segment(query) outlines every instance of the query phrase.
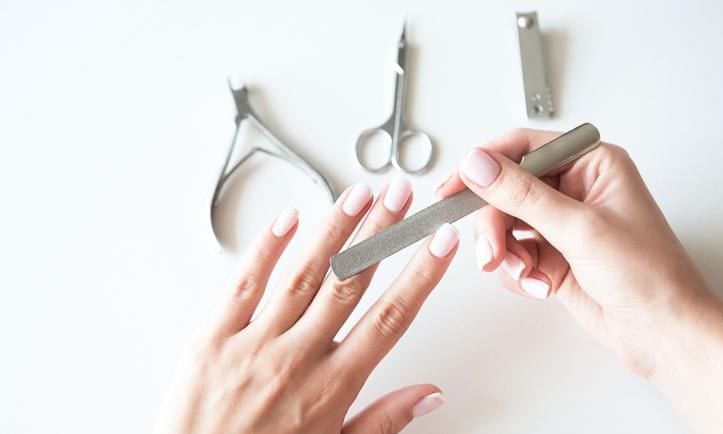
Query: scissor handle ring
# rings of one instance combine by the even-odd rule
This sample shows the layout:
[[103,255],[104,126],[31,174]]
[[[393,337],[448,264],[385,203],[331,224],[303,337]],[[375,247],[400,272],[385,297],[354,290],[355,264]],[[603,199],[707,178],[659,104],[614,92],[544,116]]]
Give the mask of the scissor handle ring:
[[[357,161],[360,166],[366,170],[375,173],[384,172],[392,163],[393,155],[392,136],[387,130],[381,127],[364,130],[358,137],[355,149]],[[365,146],[368,146],[370,138],[377,134],[383,134],[389,142],[388,149],[389,147],[389,153],[386,159],[380,166],[374,166],[368,164],[367,160],[363,157],[362,152]]]
[[[432,162],[434,147],[431,139],[425,132],[414,130],[407,130],[402,133],[392,156],[391,157],[391,161],[394,167],[409,174],[418,174],[427,170]],[[421,146],[424,157],[424,162],[419,168],[412,168],[405,166],[400,157],[402,147],[409,146],[408,141],[415,136],[422,143],[415,146]]]

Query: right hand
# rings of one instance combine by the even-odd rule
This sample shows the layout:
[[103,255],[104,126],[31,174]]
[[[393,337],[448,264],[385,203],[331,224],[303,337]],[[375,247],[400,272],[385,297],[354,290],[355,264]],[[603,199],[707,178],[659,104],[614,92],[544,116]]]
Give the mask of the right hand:
[[[489,272],[501,267],[500,280],[506,288],[520,294],[543,299],[555,294],[584,328],[619,356],[630,369],[648,378],[664,377],[663,383],[681,372],[678,365],[696,365],[696,361],[676,359],[678,352],[691,353],[686,346],[713,342],[718,350],[723,347],[723,308],[706,284],[663,216],[626,151],[619,147],[605,143],[557,173],[539,180],[515,164],[525,154],[556,137],[560,133],[532,130],[518,130],[471,151],[459,167],[438,189],[438,196],[448,196],[466,186],[492,205],[480,209],[475,222],[476,250],[479,268]],[[706,362],[717,359],[701,355]],[[706,340],[701,336],[713,336],[713,341]],[[717,377],[723,380],[719,367]]]

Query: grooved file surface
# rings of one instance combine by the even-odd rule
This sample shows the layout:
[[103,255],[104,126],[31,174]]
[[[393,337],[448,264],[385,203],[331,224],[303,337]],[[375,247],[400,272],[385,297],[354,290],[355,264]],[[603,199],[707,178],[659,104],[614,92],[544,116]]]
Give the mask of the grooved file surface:
[[[355,245],[331,258],[331,267],[336,276],[343,280],[361,271],[436,231],[443,223],[452,223],[484,206],[486,202],[466,188],[458,193],[440,201],[393,225],[376,235]],[[599,131],[591,124],[585,123],[525,155],[520,163],[521,167],[536,176],[541,176],[558,169],[596,147],[600,142]]]
[[380,233],[355,245],[341,253],[331,258],[331,269],[339,279],[345,279],[357,273],[425,237],[435,232],[442,224],[454,222],[487,204],[470,190],[466,189],[458,193],[440,201],[391,226]]

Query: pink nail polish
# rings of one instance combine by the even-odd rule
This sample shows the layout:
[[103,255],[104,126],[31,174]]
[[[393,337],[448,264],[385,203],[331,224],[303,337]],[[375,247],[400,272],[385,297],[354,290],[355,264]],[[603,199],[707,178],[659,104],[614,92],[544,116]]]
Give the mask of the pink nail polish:
[[432,255],[439,258],[446,257],[456,245],[458,243],[459,237],[457,230],[453,226],[448,223],[446,223],[437,230],[429,244],[429,250]]
[[298,212],[295,208],[291,207],[286,207],[277,217],[272,226],[271,231],[276,237],[280,238],[286,235],[298,221]]
[[445,396],[438,392],[437,393],[433,393],[424,397],[416,403],[412,409],[412,416],[415,418],[428,414],[443,405],[445,401],[443,397]]
[[402,210],[406,204],[409,198],[412,189],[411,182],[405,178],[400,176],[397,176],[389,183],[384,198],[383,204],[386,209],[392,212],[398,212]]
[[529,295],[534,298],[542,300],[547,299],[549,295],[550,289],[550,285],[546,282],[542,280],[534,278],[528,277],[520,279],[520,287]]
[[345,214],[351,217],[356,216],[366,205],[372,197],[372,193],[370,187],[363,183],[357,183],[351,190],[346,197],[342,206],[342,209]]
[[484,151],[478,149],[469,153],[462,163],[461,170],[465,176],[473,182],[481,187],[487,187],[496,179],[500,171],[500,165]]
[[501,265],[504,271],[508,273],[514,280],[519,280],[526,266],[522,259],[513,253],[509,251],[507,251],[504,259]]

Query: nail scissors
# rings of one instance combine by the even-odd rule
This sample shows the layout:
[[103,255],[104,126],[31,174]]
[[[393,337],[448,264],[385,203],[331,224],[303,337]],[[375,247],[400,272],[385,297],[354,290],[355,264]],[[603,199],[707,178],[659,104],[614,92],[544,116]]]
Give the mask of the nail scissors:
[[[316,184],[322,187],[328,195],[333,204],[338,196],[330,180],[305,160],[288,145],[282,142],[260,119],[253,110],[248,99],[248,91],[246,86],[236,89],[229,82],[229,87],[232,93],[236,107],[237,113],[235,120],[236,128],[222,169],[217,181],[211,202],[210,213],[212,230],[217,241],[221,244],[215,221],[215,213],[225,183],[240,166],[256,153],[262,153],[285,161],[302,171]],[[256,146],[252,147],[240,157],[235,164],[231,165],[231,159],[234,154],[241,125],[244,121],[248,121],[263,134],[273,147],[272,149]]]
[[[431,139],[426,133],[408,128],[406,117],[404,112],[406,84],[408,74],[407,59],[406,21],[397,48],[397,61],[395,67],[395,84],[393,112],[388,120],[378,127],[367,129],[360,134],[356,144],[356,155],[358,163],[365,169],[371,172],[381,172],[386,170],[391,166],[410,174],[420,173],[426,170],[431,162],[433,155],[433,145]],[[384,151],[386,158],[379,164],[372,163],[365,155],[371,152],[372,142],[379,136],[385,142]],[[421,159],[421,164],[414,167],[404,161]],[[403,158],[403,150],[405,155],[410,152],[417,152],[422,154]]]

